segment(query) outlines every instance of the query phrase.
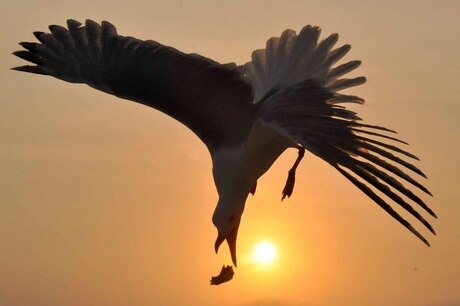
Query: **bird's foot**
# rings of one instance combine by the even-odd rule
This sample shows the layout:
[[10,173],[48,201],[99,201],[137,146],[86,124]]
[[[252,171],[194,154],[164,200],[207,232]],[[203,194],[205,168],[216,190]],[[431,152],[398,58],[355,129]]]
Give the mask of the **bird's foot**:
[[250,191],[251,194],[254,195],[256,191],[257,183],[257,181],[256,181]]
[[288,177],[284,188],[282,192],[282,202],[286,197],[287,196],[288,198],[292,195],[295,183],[295,173],[298,166],[303,157],[305,152],[304,148],[299,146],[298,149],[298,156],[293,166],[289,171],[288,173]]
[[288,177],[284,188],[282,192],[282,197],[281,201],[283,201],[287,195],[288,198],[292,195],[295,183],[295,170],[291,169],[288,173]]

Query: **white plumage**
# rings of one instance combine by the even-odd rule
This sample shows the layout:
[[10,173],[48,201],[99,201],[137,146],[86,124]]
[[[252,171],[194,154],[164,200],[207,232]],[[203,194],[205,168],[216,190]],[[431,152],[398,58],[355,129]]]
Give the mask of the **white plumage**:
[[342,103],[365,103],[360,97],[337,93],[343,89],[362,84],[366,81],[364,77],[344,78],[361,64],[359,60],[339,63],[350,49],[350,44],[334,48],[338,40],[338,34],[333,34],[321,41],[319,27],[306,26],[297,34],[292,30],[286,30],[278,37],[270,38],[265,48],[253,52],[251,61],[241,66],[222,64],[196,54],[186,54],[153,41],[144,41],[119,35],[114,26],[104,21],[100,25],[88,19],[84,25],[74,20],[68,20],[67,27],[50,26],[51,33],[33,32],[40,43],[20,43],[26,50],[13,52],[17,56],[36,65],[12,68],[21,71],[52,76],[69,82],[82,83],[122,98],[138,102],[162,111],[189,127],[207,146],[212,156],[214,180],[219,194],[219,200],[213,216],[213,222],[219,231],[215,246],[216,251],[225,239],[229,244],[233,262],[236,266],[236,239],[247,196],[255,193],[257,181],[287,148],[297,148],[300,154],[289,172],[282,199],[291,195],[294,187],[296,169],[306,149],[331,165],[393,217],[428,245],[427,240],[388,204],[398,204],[434,233],[433,227],[411,206],[413,202],[435,217],[433,211],[414,193],[399,181],[404,180],[426,193],[431,194],[424,186],[400,169],[402,167],[424,177],[424,173],[400,156],[417,159],[414,155],[389,142],[404,142],[387,134],[395,132],[382,127],[362,123],[356,113],[345,108]]

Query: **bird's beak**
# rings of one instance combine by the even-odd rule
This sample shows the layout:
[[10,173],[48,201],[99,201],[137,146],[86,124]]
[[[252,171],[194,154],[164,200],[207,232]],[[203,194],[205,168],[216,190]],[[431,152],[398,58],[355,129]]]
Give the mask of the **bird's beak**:
[[236,248],[237,233],[238,231],[239,225],[239,221],[236,225],[232,230],[232,231],[225,235],[221,235],[219,234],[216,240],[215,245],[215,252],[217,253],[220,246],[224,240],[226,240],[228,244],[233,264],[237,267]]

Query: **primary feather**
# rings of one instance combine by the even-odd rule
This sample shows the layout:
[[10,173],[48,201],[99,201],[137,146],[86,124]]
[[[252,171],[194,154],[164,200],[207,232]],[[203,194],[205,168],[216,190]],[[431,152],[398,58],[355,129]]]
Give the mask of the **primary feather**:
[[[35,31],[35,35],[41,43],[20,43],[28,51],[15,51],[15,55],[35,64],[37,66],[21,66],[12,69],[33,73],[49,75],[72,83],[85,83],[95,88],[120,97],[138,102],[157,109],[171,116],[186,125],[193,131],[210,147],[220,146],[222,140],[235,136],[234,142],[240,141],[241,135],[232,132],[237,129],[244,136],[243,129],[248,130],[252,122],[253,112],[251,103],[252,99],[252,89],[241,77],[239,73],[210,59],[194,54],[186,54],[151,40],[145,41],[119,35],[113,25],[105,21],[100,25],[90,20],[83,25],[76,21],[68,20],[68,29],[54,25],[49,27],[51,34]],[[225,115],[229,113],[240,116],[239,123],[223,120],[219,113]]]

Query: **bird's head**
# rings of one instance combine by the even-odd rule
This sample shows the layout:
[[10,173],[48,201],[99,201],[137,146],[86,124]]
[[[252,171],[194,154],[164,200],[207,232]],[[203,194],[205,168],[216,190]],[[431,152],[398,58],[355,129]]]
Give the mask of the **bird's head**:
[[225,239],[227,241],[231,255],[232,260],[235,267],[237,266],[236,249],[236,245],[237,235],[247,195],[248,194],[240,196],[234,196],[229,198],[221,197],[214,212],[212,220],[218,231],[218,236],[215,242],[215,251],[217,253],[220,246]]

